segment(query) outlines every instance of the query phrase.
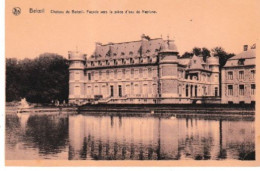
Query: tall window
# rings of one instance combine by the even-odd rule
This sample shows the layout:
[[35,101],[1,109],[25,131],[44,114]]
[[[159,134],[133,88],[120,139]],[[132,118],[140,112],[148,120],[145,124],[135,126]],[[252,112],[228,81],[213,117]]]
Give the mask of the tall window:
[[218,95],[218,87],[215,87],[215,97],[219,96]]
[[186,85],[186,97],[190,96],[189,95],[189,88],[188,87],[190,86]]
[[143,77],[143,72],[141,67],[139,70],[139,73],[140,77]]
[[239,79],[244,79],[244,71],[239,71]]
[[131,78],[135,77],[134,76],[134,69],[131,69]]
[[117,70],[114,70],[114,78],[117,79]]
[[228,85],[228,94],[229,96],[233,96],[233,85]]
[[148,77],[151,78],[152,74],[152,69],[150,68],[148,68]]
[[251,95],[255,95],[255,84],[251,84]]
[[239,95],[243,96],[244,94],[244,85],[239,85]]
[[122,97],[122,86],[120,84],[118,87],[118,91],[119,97]]
[[99,79],[103,78],[102,77],[102,71],[99,71]]
[[231,71],[229,71],[227,77],[228,80],[233,80],[233,72]]
[[110,96],[113,97],[114,95],[114,91],[113,86],[110,86]]
[[255,70],[251,70],[251,78],[254,79],[255,79]]
[[88,73],[88,80],[91,80],[91,73]]
[[122,78],[125,78],[125,69],[122,69]]

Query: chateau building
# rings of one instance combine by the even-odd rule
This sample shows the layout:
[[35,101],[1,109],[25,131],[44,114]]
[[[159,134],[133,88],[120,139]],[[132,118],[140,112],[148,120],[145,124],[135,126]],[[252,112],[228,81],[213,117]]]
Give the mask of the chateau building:
[[253,45],[249,50],[247,45],[244,46],[244,51],[237,55],[227,60],[227,62],[223,68],[221,72],[222,74],[222,103],[255,103],[256,86],[255,83],[255,76],[256,70],[255,72],[256,64],[255,66],[256,58],[256,45]]
[[86,55],[76,51],[69,51],[69,58],[70,62],[69,99],[69,103],[84,104],[89,102],[94,103],[123,103],[127,104],[138,103],[148,103],[152,104],[157,103],[200,103],[209,100],[214,103],[219,100],[219,60],[217,56],[208,57],[205,62],[202,56],[195,56],[188,58],[181,58],[179,57],[177,48],[173,40],[163,40],[162,38],[150,39],[149,36],[142,35],[141,40],[121,43],[109,43],[104,45],[100,43],[96,43],[96,47],[94,53],[86,59]]

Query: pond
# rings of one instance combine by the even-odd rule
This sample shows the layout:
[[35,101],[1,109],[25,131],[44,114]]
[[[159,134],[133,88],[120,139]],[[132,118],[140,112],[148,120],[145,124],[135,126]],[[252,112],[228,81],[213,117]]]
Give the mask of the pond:
[[225,116],[219,117],[202,116],[198,117],[197,115],[187,116],[178,115],[174,116],[157,116],[149,115],[131,116],[119,115],[115,116],[111,115],[95,115],[95,113],[87,114],[89,113],[82,114],[61,112],[57,113],[45,113],[37,114],[31,113],[21,114],[17,114],[15,108],[7,107],[6,111],[6,160],[32,160],[39,159],[72,160],[255,160],[255,137],[254,116],[246,117],[242,116],[226,117]]

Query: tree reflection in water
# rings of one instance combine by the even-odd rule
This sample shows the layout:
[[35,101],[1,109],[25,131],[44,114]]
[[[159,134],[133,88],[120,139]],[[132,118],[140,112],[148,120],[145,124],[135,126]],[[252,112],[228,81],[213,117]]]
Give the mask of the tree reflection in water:
[[149,116],[137,117],[115,116],[73,115],[68,116],[62,115],[23,115],[19,116],[15,114],[6,116],[6,153],[9,154],[7,159],[18,158],[11,155],[19,153],[23,160],[23,150],[25,154],[35,148],[34,156],[38,154],[38,158],[45,158],[50,155],[54,158],[59,159],[60,155],[70,160],[87,160],[91,159],[98,160],[181,160],[185,159],[202,160],[225,160],[229,159],[244,160],[255,160],[255,151],[254,134],[255,136],[254,120],[234,119],[220,118],[216,119],[192,117],[157,117]]

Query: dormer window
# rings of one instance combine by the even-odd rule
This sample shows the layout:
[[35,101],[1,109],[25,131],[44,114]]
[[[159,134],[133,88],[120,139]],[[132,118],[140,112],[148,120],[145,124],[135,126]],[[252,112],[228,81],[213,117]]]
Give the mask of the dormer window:
[[91,66],[94,66],[94,63],[95,62],[91,61]]
[[238,65],[244,65],[245,59],[239,59],[238,61]]
[[102,66],[102,62],[100,61],[98,61],[98,65],[101,66]]
[[147,50],[146,53],[150,53],[150,50]]
[[117,65],[117,61],[118,60],[114,59],[114,65]]
[[126,54],[123,52],[121,52],[121,55],[124,56]]
[[139,61],[139,63],[143,63],[143,60],[140,56]]
[[114,53],[113,52],[113,56],[116,56],[118,54]]
[[133,58],[130,58],[130,64],[134,64],[134,62]]
[[126,64],[126,63],[125,59],[120,60],[122,61],[122,64]]
[[130,50],[129,55],[131,55],[132,57],[133,53],[132,50],[131,52]]

